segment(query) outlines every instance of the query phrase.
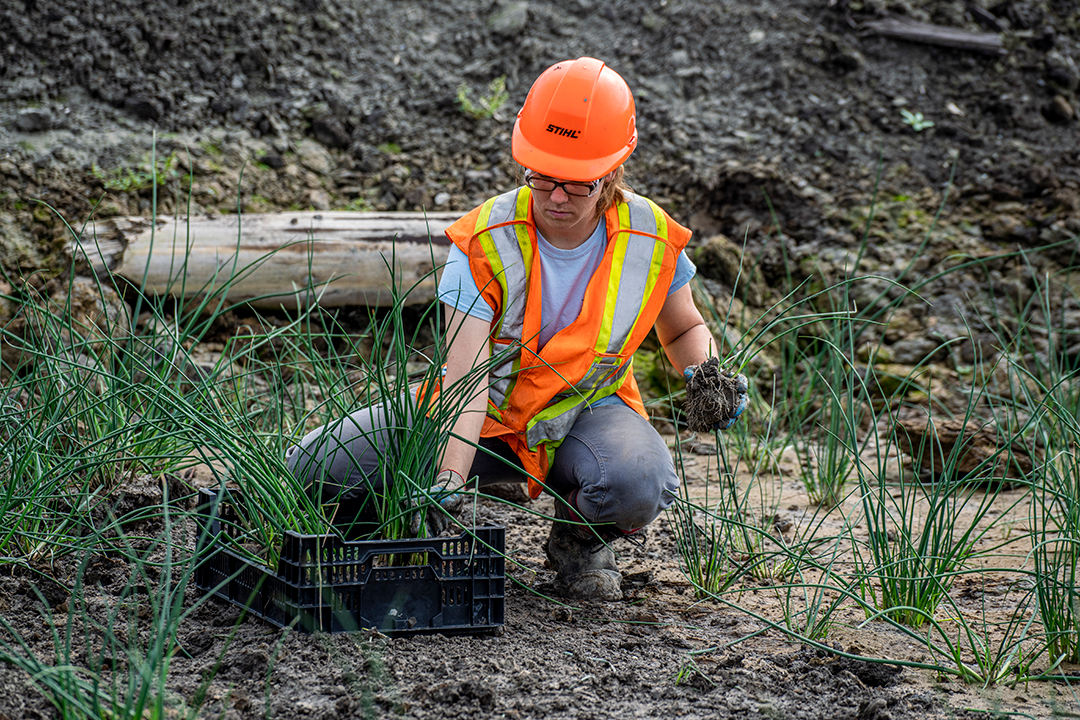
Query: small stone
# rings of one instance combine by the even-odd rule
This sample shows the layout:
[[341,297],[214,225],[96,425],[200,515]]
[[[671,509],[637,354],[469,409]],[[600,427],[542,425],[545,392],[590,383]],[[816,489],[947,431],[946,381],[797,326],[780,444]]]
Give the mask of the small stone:
[[998,215],[992,219],[988,225],[984,225],[983,229],[985,236],[991,239],[1001,241],[1011,241],[1025,237],[1027,229],[1022,219],[1012,215]]
[[351,138],[340,121],[332,116],[316,117],[311,122],[311,128],[313,136],[324,145],[341,149],[348,148],[351,143]]
[[516,2],[509,2],[498,7],[488,20],[488,26],[493,33],[508,36],[516,36],[523,30],[528,21],[528,12],[529,6],[528,2],[518,1]]
[[327,150],[318,143],[306,139],[299,142],[296,151],[299,163],[304,167],[319,175],[324,175],[330,172],[336,163]]
[[124,103],[124,107],[126,111],[135,116],[145,120],[157,120],[162,114],[164,109],[162,103],[156,99],[137,96],[132,96],[125,99]]
[[1065,97],[1058,95],[1042,110],[1045,117],[1052,122],[1064,123],[1072,120],[1075,115],[1074,109]]
[[307,200],[310,207],[316,210],[325,211],[330,209],[331,205],[328,193],[320,189],[312,189],[307,194]]
[[268,154],[258,158],[258,161],[266,165],[275,170],[279,170],[285,167],[285,161],[280,155],[274,154]]
[[434,198],[434,204],[441,207],[449,203],[451,199],[450,193],[445,192],[441,192],[436,194]]
[[646,12],[641,19],[642,26],[649,30],[658,30],[666,26],[667,20],[651,12]]
[[1072,58],[1055,50],[1048,53],[1045,58],[1046,78],[1065,90],[1074,90],[1080,83],[1080,70]]
[[51,115],[45,110],[38,108],[20,110],[15,120],[15,127],[18,131],[30,133],[42,132],[48,130],[53,124]]

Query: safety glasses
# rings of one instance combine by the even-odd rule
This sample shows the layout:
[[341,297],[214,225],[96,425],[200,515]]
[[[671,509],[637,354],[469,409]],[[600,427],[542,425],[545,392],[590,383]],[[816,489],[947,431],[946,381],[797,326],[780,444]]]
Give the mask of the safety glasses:
[[598,192],[601,185],[602,179],[595,180],[590,182],[564,181],[559,181],[527,171],[524,177],[525,184],[532,189],[541,192],[552,192],[560,186],[567,195],[577,197],[590,197]]

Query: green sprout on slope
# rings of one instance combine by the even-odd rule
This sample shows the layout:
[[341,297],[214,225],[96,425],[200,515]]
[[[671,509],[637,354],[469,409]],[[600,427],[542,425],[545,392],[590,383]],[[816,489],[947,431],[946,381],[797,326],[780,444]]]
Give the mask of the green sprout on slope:
[[95,164],[90,172],[102,183],[106,190],[111,190],[119,192],[129,192],[142,190],[150,188],[154,184],[163,185],[167,180],[180,177],[177,154],[174,152],[167,156],[152,159],[146,158],[143,163],[135,167],[119,167],[108,170],[104,170]]
[[475,104],[472,100],[472,90],[467,83],[462,83],[457,90],[457,101],[462,111],[475,120],[479,120],[493,117],[500,108],[507,102],[509,95],[505,88],[506,75],[493,79],[487,89],[487,94],[481,96]]
[[916,132],[921,132],[922,130],[934,127],[935,123],[932,121],[924,118],[924,115],[920,112],[912,112],[906,109],[901,109],[900,112],[903,118],[903,122],[911,127]]

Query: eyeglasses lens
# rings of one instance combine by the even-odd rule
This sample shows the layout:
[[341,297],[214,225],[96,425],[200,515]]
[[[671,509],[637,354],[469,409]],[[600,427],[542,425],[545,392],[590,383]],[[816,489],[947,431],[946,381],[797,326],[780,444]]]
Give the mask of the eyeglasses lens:
[[547,178],[536,176],[526,176],[526,184],[533,189],[542,192],[550,192],[554,191],[556,187],[561,187],[568,195],[580,197],[588,197],[595,193],[599,183],[560,182]]

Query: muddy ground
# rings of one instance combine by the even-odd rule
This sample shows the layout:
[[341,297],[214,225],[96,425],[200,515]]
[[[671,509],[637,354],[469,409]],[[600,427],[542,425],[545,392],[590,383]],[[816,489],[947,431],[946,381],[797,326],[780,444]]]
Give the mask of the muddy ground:
[[[646,547],[619,547],[625,594],[623,602],[565,605],[553,599],[553,573],[545,567],[541,545],[547,525],[529,513],[486,501],[480,519],[507,525],[509,553],[505,627],[484,637],[428,635],[392,640],[373,632],[315,636],[284,632],[252,618],[241,622],[238,608],[214,600],[197,608],[183,621],[169,672],[167,705],[179,713],[199,695],[206,697],[200,716],[232,718],[265,717],[498,717],[529,718],[712,717],[857,719],[968,717],[963,708],[1015,709],[1041,718],[1072,705],[1068,689],[1043,684],[1017,689],[979,690],[916,670],[854,660],[795,644],[745,612],[696,600],[692,586],[680,575],[673,537],[664,518],[653,524]],[[29,646],[48,659],[56,646],[41,615],[52,613],[63,637],[68,609],[101,622],[122,603],[120,595],[134,587],[126,602],[146,605],[153,590],[129,575],[125,563],[99,555],[89,562],[83,606],[61,587],[24,575],[2,576],[4,618],[22,632]],[[919,662],[927,659],[923,649],[879,622],[859,629],[860,616],[853,613],[843,617],[829,639],[836,651]],[[50,707],[18,671],[0,665],[0,717],[51,717]],[[749,580],[729,600],[777,620],[777,598],[768,581]],[[82,641],[82,620],[75,620],[74,663],[89,663],[101,647]],[[968,590],[973,604],[999,594],[982,586]],[[194,607],[200,595],[191,588],[185,602]],[[551,514],[550,503],[540,500],[533,509]],[[149,614],[139,613],[145,643]],[[63,576],[65,562],[53,569]]]
[[[158,212],[269,212],[290,209],[466,210],[514,184],[516,170],[508,151],[513,117],[534,77],[554,61],[586,54],[603,59],[627,78],[638,100],[640,144],[628,165],[630,183],[695,231],[694,248],[709,248],[720,233],[744,243],[759,273],[741,294],[749,305],[763,307],[781,283],[830,272],[857,246],[875,185],[881,214],[863,270],[888,275],[921,254],[921,271],[959,252],[979,256],[1058,243],[1030,260],[1042,272],[1074,263],[1080,222],[1080,70],[1080,11],[1072,0],[701,2],[673,0],[471,2],[407,0],[159,1],[11,0],[0,5],[0,262],[16,291],[66,271],[67,221],[153,213],[152,177],[158,175]],[[1053,684],[983,692],[922,673],[822,656],[768,633],[731,645],[762,627],[747,615],[692,599],[662,519],[644,549],[626,549],[627,600],[569,610],[535,595],[551,585],[539,545],[546,529],[526,515],[494,507],[524,568],[511,567],[505,632],[494,638],[306,637],[246,620],[227,648],[236,611],[208,604],[185,621],[169,680],[177,701],[188,700],[224,651],[205,712],[216,717],[370,716],[445,717],[957,717],[968,707],[1010,709],[1045,718],[1072,701]],[[901,362],[915,362],[958,328],[958,310],[981,280],[957,274],[923,290],[933,301],[886,341]],[[867,30],[864,23],[890,15],[1001,35],[1002,53],[991,54],[896,41]],[[41,653],[53,646],[29,578],[5,572],[0,609]],[[0,717],[49,717],[51,710],[17,670],[0,666]],[[858,630],[852,618],[836,641],[901,659],[916,651],[878,627]],[[461,109],[459,91],[477,101],[503,76],[509,100],[491,115],[474,117]],[[705,252],[698,263],[715,297],[731,293],[730,267]],[[995,279],[1022,297],[1030,264],[1004,261]],[[124,569],[104,573],[88,595],[103,606],[127,578]],[[920,250],[920,243],[940,207],[942,231]],[[749,587],[741,602],[760,596],[765,611],[768,592]],[[700,669],[675,682],[692,657]],[[157,168],[149,160],[156,132]]]

